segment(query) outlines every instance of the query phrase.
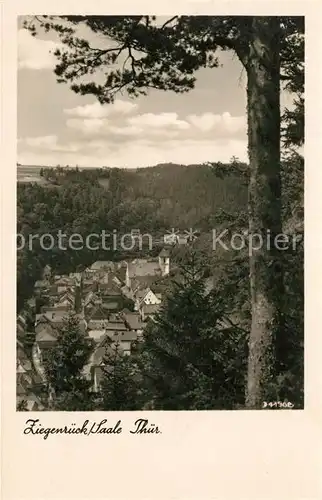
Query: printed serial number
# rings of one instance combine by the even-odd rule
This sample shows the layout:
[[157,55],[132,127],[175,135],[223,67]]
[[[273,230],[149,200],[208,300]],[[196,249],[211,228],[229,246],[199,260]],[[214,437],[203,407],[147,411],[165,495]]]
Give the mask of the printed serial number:
[[264,401],[263,404],[262,408],[289,408],[289,409],[294,407],[294,404],[291,402],[286,402],[278,401],[268,402]]

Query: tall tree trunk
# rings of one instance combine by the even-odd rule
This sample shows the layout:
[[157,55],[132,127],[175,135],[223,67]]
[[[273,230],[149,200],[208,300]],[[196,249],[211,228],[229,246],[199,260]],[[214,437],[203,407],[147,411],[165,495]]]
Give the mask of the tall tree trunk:
[[[278,17],[253,17],[252,22],[249,49],[246,66],[247,73],[248,141],[250,168],[249,197],[249,231],[254,247],[250,253],[250,282],[252,321],[249,343],[248,378],[246,397],[246,407],[259,409],[269,392],[269,388],[274,376],[276,361],[276,343],[280,334],[280,309],[282,298],[282,269],[280,258],[281,253],[274,244],[275,235],[282,233],[281,214],[280,149],[280,30]],[[258,234],[261,235],[263,243],[259,249],[255,250],[259,243]]]

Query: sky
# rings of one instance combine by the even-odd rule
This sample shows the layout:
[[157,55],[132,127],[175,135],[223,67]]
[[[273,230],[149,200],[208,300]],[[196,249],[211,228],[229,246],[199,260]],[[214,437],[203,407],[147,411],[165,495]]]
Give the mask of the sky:
[[[147,95],[130,100],[125,93],[118,96],[114,104],[100,105],[93,96],[78,96],[65,84],[58,84],[54,73],[55,59],[51,52],[58,46],[59,42],[55,35],[40,33],[35,37],[21,27],[23,19],[19,20],[18,33],[18,163],[25,165],[65,165],[85,167],[98,167],[103,166],[133,168],[149,166],[161,163],[197,164],[209,161],[228,161],[234,156],[247,162],[246,115],[246,75],[237,57],[231,52],[220,52],[220,67],[212,69],[202,69],[197,72],[197,80],[194,90],[184,94],[152,90]],[[93,34],[86,33],[92,43],[98,43]],[[288,102],[291,97],[283,96]]]

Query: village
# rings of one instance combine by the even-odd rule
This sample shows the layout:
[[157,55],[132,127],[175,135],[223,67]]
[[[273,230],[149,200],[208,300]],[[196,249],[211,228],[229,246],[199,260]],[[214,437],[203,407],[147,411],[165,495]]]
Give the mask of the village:
[[[78,319],[80,328],[85,337],[93,339],[95,343],[95,349],[85,369],[87,378],[91,381],[93,391],[99,390],[102,373],[102,366],[106,350],[106,346],[117,343],[124,355],[130,355],[133,343],[139,340],[147,323],[152,320],[160,308],[170,276],[170,251],[166,247],[161,250],[158,257],[117,262],[109,261],[97,261],[82,272],[71,273],[67,275],[54,275],[49,265],[44,267],[42,279],[37,281],[34,288],[34,297],[28,301],[28,308],[36,314],[32,332],[25,316],[22,312],[17,319],[17,362],[16,367],[17,403],[24,401],[28,411],[44,410],[42,404],[34,388],[47,384],[44,363],[48,350],[55,346],[60,329],[64,326],[66,319],[72,315]],[[37,298],[42,300],[41,310],[35,313],[35,306]]]

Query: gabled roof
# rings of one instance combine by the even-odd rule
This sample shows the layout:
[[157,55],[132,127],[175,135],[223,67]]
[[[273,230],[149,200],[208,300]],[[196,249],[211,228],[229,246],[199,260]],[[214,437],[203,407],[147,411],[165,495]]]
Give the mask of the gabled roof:
[[140,288],[151,288],[152,290],[152,287],[156,280],[158,279],[159,275],[153,275],[149,276],[135,276],[137,277],[131,279],[131,288],[134,292]]
[[127,328],[123,319],[121,322],[109,321],[106,326],[106,330],[109,331],[126,331],[127,329]]
[[135,312],[129,312],[124,314],[124,318],[130,329],[131,330],[138,330],[143,328],[143,323],[142,325],[141,319],[139,313]]
[[36,334],[36,342],[38,343],[45,342],[49,342],[56,343],[57,341],[56,337],[53,334],[46,331],[42,331]]
[[16,369],[16,373],[18,374],[22,374],[26,373],[26,371],[22,365],[21,362],[20,363],[17,359]]
[[49,322],[45,323],[38,323],[40,324],[36,325],[35,330],[36,335],[41,333],[45,333],[45,332],[49,334],[53,334],[54,330],[52,326]]
[[74,298],[75,292],[75,287],[69,287],[68,285],[67,289],[65,289],[58,294],[58,301],[63,300],[67,298],[71,300],[75,299]]
[[91,319],[108,319],[108,314],[107,310],[101,307],[101,305],[96,305],[89,311],[88,312],[88,318]]
[[32,369],[31,361],[27,358],[25,354],[22,357],[17,351],[17,368],[20,367],[23,372],[31,371]]

